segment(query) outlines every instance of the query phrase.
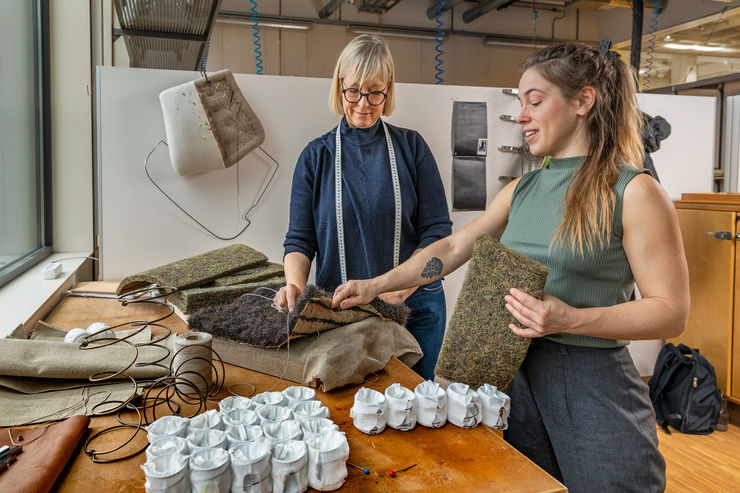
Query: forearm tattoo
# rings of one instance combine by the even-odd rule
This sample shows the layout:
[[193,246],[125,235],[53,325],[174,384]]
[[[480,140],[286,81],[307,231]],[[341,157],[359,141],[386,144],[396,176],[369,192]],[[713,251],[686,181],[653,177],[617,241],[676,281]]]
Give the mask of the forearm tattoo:
[[443,265],[442,261],[436,257],[432,257],[427,263],[424,268],[421,274],[421,278],[433,278],[438,276],[442,273]]

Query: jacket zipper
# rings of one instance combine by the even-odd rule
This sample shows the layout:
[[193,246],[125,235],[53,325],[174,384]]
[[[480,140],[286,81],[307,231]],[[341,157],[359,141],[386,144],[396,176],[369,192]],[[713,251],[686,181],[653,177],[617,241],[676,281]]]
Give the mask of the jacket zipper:
[[688,401],[685,414],[682,425],[681,430],[683,432],[689,418],[692,400],[694,390],[698,387],[698,378],[693,376],[692,384],[689,393]]

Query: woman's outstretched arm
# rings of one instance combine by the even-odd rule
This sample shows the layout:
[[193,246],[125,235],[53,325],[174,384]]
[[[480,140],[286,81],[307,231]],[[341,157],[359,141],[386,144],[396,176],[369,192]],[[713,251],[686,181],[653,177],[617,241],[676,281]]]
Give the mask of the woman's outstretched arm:
[[332,306],[344,309],[371,301],[381,293],[399,290],[430,283],[457,269],[471,257],[474,243],[478,236],[487,233],[499,239],[506,226],[511,199],[518,180],[514,180],[500,191],[482,214],[459,231],[428,246],[391,271],[372,279],[364,280],[351,280],[335,289]]

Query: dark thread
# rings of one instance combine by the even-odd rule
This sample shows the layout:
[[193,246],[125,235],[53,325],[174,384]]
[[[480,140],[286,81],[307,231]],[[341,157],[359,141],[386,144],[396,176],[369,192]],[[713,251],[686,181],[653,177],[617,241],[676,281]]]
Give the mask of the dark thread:
[[433,278],[439,276],[442,272],[443,264],[440,259],[436,257],[432,257],[427,263],[424,268],[421,274],[421,278]]

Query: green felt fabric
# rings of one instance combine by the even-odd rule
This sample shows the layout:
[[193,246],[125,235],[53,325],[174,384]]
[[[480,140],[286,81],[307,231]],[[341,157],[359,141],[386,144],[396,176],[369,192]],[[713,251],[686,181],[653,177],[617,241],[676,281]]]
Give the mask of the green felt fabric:
[[482,235],[475,242],[473,253],[457,303],[446,332],[436,369],[435,374],[455,382],[462,382],[475,389],[488,382],[504,392],[508,391],[509,386],[526,355],[530,341],[515,334],[507,327],[511,323],[518,323],[505,307],[504,297],[511,287],[515,287],[539,299],[543,296],[545,283],[549,270],[540,264],[502,245],[490,235]]
[[239,284],[250,283],[278,276],[284,276],[284,270],[281,264],[268,262],[268,263],[249,268],[236,273],[215,279],[213,284],[216,286],[227,286]]
[[150,284],[156,284],[160,286],[172,286],[182,290],[205,285],[217,278],[265,263],[268,259],[264,254],[243,244],[235,244],[183,259],[136,274],[126,277],[117,288],[117,295],[142,288]]
[[[184,313],[189,314],[203,307],[228,303],[246,293],[251,292],[260,287],[269,286],[274,289],[279,289],[279,287],[285,285],[285,279],[282,275],[250,283],[238,284],[230,286],[218,286],[187,289],[176,292],[168,297],[168,301],[172,302],[176,306]],[[259,294],[270,298],[274,297],[274,291],[266,291]]]

